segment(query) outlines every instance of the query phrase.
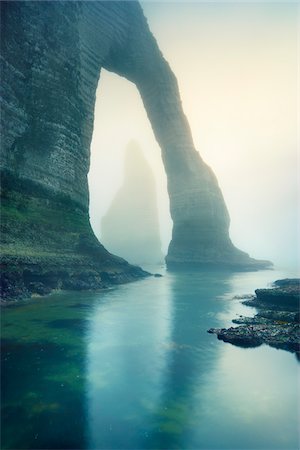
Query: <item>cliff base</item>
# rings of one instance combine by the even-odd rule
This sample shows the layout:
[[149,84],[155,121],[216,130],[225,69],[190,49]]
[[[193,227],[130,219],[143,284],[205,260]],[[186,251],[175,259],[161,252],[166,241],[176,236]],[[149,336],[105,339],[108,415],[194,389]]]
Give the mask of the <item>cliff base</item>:
[[25,298],[34,295],[46,295],[54,289],[69,289],[74,290],[97,289],[134,280],[149,275],[139,267],[131,265],[123,259],[109,253],[98,241],[94,235],[90,225],[87,211],[66,196],[55,194],[35,183],[25,180],[17,179],[9,173],[2,173],[1,209],[1,293],[2,301]]

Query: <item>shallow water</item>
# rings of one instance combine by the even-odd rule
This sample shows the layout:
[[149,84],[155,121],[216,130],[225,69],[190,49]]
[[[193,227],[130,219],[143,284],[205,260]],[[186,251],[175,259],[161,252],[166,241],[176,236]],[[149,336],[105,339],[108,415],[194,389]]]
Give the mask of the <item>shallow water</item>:
[[231,298],[238,294],[253,293],[256,288],[265,286],[276,279],[295,275],[276,271],[231,274],[215,273],[167,273],[161,268],[154,268],[164,274],[163,278],[150,278],[97,293],[58,293],[45,298],[36,299],[5,309],[2,314],[2,449],[172,449],[288,450],[299,448],[298,423],[299,419],[297,377],[299,365],[294,354],[264,346],[253,349],[243,349],[218,341],[216,336],[207,333],[207,328],[229,326],[236,314],[253,315],[256,311]]

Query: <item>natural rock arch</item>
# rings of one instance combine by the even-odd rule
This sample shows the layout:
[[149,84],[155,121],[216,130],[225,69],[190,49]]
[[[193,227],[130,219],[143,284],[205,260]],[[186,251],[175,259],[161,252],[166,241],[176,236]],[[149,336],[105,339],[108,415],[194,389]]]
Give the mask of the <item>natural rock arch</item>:
[[[257,268],[265,265],[254,260],[233,246],[229,237],[229,216],[215,176],[195,150],[187,120],[182,110],[176,78],[161,53],[149,29],[141,8],[137,2],[70,2],[64,1],[48,2],[23,1],[17,2],[1,2],[2,44],[2,158],[1,165],[4,195],[4,263],[13,266],[17,260],[18,278],[27,279],[26,286],[37,282],[40,273],[49,274],[54,286],[58,279],[67,288],[66,276],[71,286],[89,264],[96,284],[104,267],[115,273],[136,273],[123,260],[113,257],[96,241],[88,222],[88,187],[87,182],[96,88],[102,67],[125,77],[136,84],[141,95],[156,138],[161,148],[163,161],[167,175],[171,217],[174,223],[172,238],[166,260],[169,267],[188,264],[213,265],[241,268]],[[67,267],[71,268],[67,274],[62,274]],[[92,284],[89,277],[85,286]]]

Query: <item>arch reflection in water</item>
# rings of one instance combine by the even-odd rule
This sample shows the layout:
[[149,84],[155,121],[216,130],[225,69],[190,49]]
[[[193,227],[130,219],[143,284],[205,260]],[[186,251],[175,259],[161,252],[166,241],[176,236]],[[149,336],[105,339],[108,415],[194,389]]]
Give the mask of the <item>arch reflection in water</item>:
[[196,272],[165,274],[164,278],[146,280],[118,288],[107,293],[102,304],[95,307],[88,336],[87,387],[89,448],[94,449],[250,449],[297,449],[297,361],[293,354],[264,346],[257,349],[241,349],[218,341],[216,337],[207,333],[209,327],[229,326],[233,317],[237,314],[249,315],[255,312],[232,298],[235,294],[250,293],[259,286],[263,287],[276,278],[285,278],[286,274],[267,271],[256,273],[204,273]]
[[191,274],[166,274],[164,278],[156,280],[151,279],[117,289],[108,293],[110,301],[95,308],[90,331],[88,349],[88,391],[90,448],[163,448],[183,446],[191,430],[195,425],[191,419],[190,414],[194,407],[195,380],[199,379],[199,374],[204,373],[214,366],[216,342],[211,343],[211,338],[206,332],[208,322],[215,326],[218,322],[217,315],[225,304],[219,303],[218,298],[228,291],[228,275],[219,275],[217,279],[214,275],[189,273]]
[[[211,323],[217,326],[220,318],[226,312],[227,304],[221,300],[229,294],[231,274],[227,273],[218,273],[191,271],[187,273],[180,273],[173,274],[170,292],[173,310],[170,343],[174,350],[167,354],[168,362],[164,388],[158,409],[153,411],[152,422],[153,429],[151,446],[147,444],[147,448],[190,448],[191,438],[201,425],[198,412],[202,407],[201,399],[196,397],[197,389],[203,384],[202,379],[209,372],[213,371],[217,363],[216,341],[212,341],[207,332],[207,324]],[[194,448],[206,448],[207,442],[201,442],[201,435]],[[144,447],[142,441],[140,447]]]
[[170,327],[172,312],[170,303],[168,282],[160,283],[160,280],[149,279],[132,284],[119,287],[115,290],[108,292],[109,303],[98,305],[94,311],[89,335],[87,371],[88,387],[87,386],[89,423],[89,448],[135,448],[141,437],[147,439],[149,428],[149,415],[159,401],[164,380],[166,361],[165,355],[170,332]]

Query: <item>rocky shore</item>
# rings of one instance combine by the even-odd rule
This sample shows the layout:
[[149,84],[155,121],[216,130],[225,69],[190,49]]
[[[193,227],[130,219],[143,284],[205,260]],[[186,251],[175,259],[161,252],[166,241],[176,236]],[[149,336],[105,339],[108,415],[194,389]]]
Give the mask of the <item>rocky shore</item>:
[[[106,288],[138,280],[151,275],[140,267],[131,265],[124,260],[112,255],[106,265],[97,261],[83,255],[78,255],[77,258],[65,256],[56,255],[51,259],[47,254],[46,257],[33,258],[29,257],[20,261],[20,257],[8,258],[0,266],[1,270],[0,281],[0,305],[5,306],[21,300],[47,295],[53,291],[62,290],[70,290],[74,291],[106,289]],[[116,260],[115,266],[111,263]]]
[[300,283],[300,279],[286,279],[274,281],[272,289],[257,289],[253,297],[245,296],[243,304],[257,308],[257,314],[253,317],[247,317],[241,316],[233,321],[238,327],[222,328],[218,329],[212,328],[207,331],[210,333],[217,334],[218,339],[222,340],[241,347],[256,347],[262,344],[267,344],[273,347],[296,353],[299,358],[300,351],[300,336],[299,313]]
[[0,280],[0,304],[48,294],[54,290],[80,290],[103,289],[110,286],[136,280],[149,275],[139,267],[131,265],[123,259],[108,252],[94,235],[89,220],[87,209],[63,195],[54,194],[50,195],[48,191],[35,183],[19,179],[10,173],[2,174],[1,181],[1,210],[0,233],[1,237]]

